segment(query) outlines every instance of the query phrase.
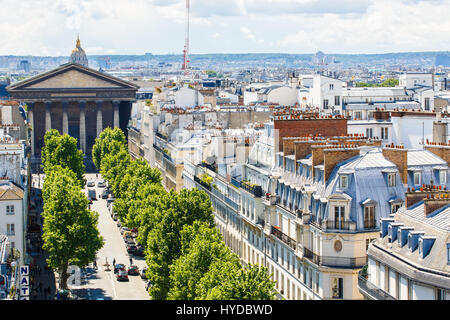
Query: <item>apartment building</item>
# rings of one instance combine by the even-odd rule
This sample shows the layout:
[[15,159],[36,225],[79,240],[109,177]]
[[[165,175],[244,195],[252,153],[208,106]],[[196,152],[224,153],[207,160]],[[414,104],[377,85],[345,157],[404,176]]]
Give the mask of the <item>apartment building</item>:
[[368,300],[450,300],[450,192],[435,185],[425,185],[419,189],[410,189],[406,194],[406,206],[401,208],[394,216],[380,220],[382,225],[378,239],[369,245],[368,254],[368,265],[367,272],[360,275],[358,285],[360,291]]

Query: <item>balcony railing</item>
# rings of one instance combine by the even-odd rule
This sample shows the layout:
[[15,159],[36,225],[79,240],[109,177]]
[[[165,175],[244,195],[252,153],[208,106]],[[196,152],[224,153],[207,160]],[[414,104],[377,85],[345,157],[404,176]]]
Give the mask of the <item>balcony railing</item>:
[[156,132],[155,135],[162,139],[167,141],[168,139],[168,137],[158,132]]
[[396,299],[386,292],[380,289],[371,283],[364,277],[360,275],[358,277],[358,287],[361,293],[366,297],[371,300],[396,300]]
[[325,223],[326,229],[337,230],[352,231],[356,230],[356,223],[352,221],[338,221],[327,220]]
[[364,266],[367,262],[367,256],[361,257],[346,257],[326,256],[322,256],[312,252],[310,249],[304,248],[303,256],[318,265],[325,266],[333,267],[350,268],[359,268]]
[[254,185],[249,182],[245,181],[241,181],[239,186],[256,197],[262,197],[262,190],[261,186],[257,185]]
[[272,234],[279,239],[295,250],[297,245],[295,240],[291,238],[278,229],[273,226],[271,226],[271,234]]
[[201,164],[202,167],[207,168],[212,171],[216,173],[218,172],[218,170],[216,166],[208,164],[209,163],[203,162]]
[[210,185],[203,181],[199,178],[196,176],[194,176],[194,181],[196,182],[209,191],[211,191],[211,185]]

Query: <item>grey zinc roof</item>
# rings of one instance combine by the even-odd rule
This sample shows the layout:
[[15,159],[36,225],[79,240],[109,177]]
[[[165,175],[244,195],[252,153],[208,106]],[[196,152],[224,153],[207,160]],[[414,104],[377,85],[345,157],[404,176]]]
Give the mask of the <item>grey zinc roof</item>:
[[432,166],[440,165],[447,166],[447,163],[442,159],[431,152],[426,150],[408,150],[407,161],[408,168],[410,166],[427,166],[434,165]]
[[352,161],[342,165],[340,170],[355,169],[380,168],[396,168],[395,164],[385,158],[382,153],[380,148],[375,148],[365,154]]
[[424,210],[424,203],[422,200],[420,203],[411,207],[406,210],[403,206],[401,212],[405,215],[418,221],[419,222],[427,224],[433,227],[441,229],[445,231],[450,231],[450,204],[438,210],[427,216],[425,215]]

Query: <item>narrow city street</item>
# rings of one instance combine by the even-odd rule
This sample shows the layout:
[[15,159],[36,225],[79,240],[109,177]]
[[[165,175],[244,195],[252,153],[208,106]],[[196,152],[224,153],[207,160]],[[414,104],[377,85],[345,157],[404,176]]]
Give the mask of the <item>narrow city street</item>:
[[[100,175],[97,180],[95,174],[85,174],[86,180],[95,182],[95,188],[88,188],[96,190],[97,200],[91,205],[91,209],[99,213],[99,219],[98,228],[105,241],[104,247],[98,252],[97,259],[97,270],[92,270],[92,268],[87,268],[88,271],[92,271],[92,275],[87,277],[87,282],[80,287],[87,290],[87,298],[91,300],[96,300],[100,299],[109,300],[149,300],[150,297],[145,288],[145,281],[138,275],[129,275],[129,281],[119,282],[116,278],[113,269],[113,260],[124,265],[128,268],[130,264],[130,256],[133,260],[133,265],[137,265],[141,271],[145,264],[145,258],[132,256],[127,253],[125,243],[117,225],[117,222],[113,220],[107,207],[107,200],[99,198],[103,189],[97,187],[97,183],[101,180]],[[105,261],[109,263],[111,271],[105,271]]]
[[[145,281],[138,275],[129,275],[129,281],[118,282],[114,273],[113,260],[117,263],[124,264],[127,269],[130,265],[130,256],[132,259],[133,265],[137,265],[141,271],[146,265],[145,258],[132,256],[127,253],[125,243],[117,225],[117,222],[113,220],[107,207],[107,200],[99,198],[104,188],[99,188],[97,185],[101,179],[99,174],[97,179],[95,174],[85,174],[87,181],[94,181],[96,186],[88,189],[95,189],[97,198],[91,206],[91,210],[98,212],[99,216],[98,228],[105,241],[103,248],[98,252],[97,259],[97,270],[94,269],[92,264],[86,268],[86,274],[82,274],[82,280],[80,285],[73,285],[71,289],[74,297],[76,295],[79,299],[98,300],[149,300],[150,297],[145,288]],[[37,174],[32,178],[37,188],[41,189],[43,185],[43,179],[38,179]],[[108,261],[110,271],[106,271],[104,264]],[[54,279],[50,282],[40,280],[46,285],[54,283]],[[42,299],[46,296],[38,296],[37,299]],[[83,193],[87,190],[83,188]]]

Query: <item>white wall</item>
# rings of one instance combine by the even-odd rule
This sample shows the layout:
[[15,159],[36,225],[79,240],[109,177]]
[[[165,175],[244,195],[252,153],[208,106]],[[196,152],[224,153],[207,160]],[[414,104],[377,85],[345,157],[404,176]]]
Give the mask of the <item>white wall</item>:
[[427,287],[419,285],[415,283],[414,284],[413,295],[413,299],[416,300],[433,300],[435,299],[434,290],[432,287]]
[[431,142],[433,135],[433,121],[436,119],[433,117],[424,117],[422,118],[414,116],[409,117],[391,117],[392,125],[392,131],[391,129],[392,141],[396,144],[403,144],[405,148],[422,149],[422,145],[420,144],[422,141],[422,124],[423,122],[424,134],[424,140],[429,139]]
[[296,89],[295,88],[287,87],[282,87],[271,90],[268,94],[267,97],[267,102],[272,103],[278,104],[281,106],[295,106],[295,105],[298,101],[298,94]]

